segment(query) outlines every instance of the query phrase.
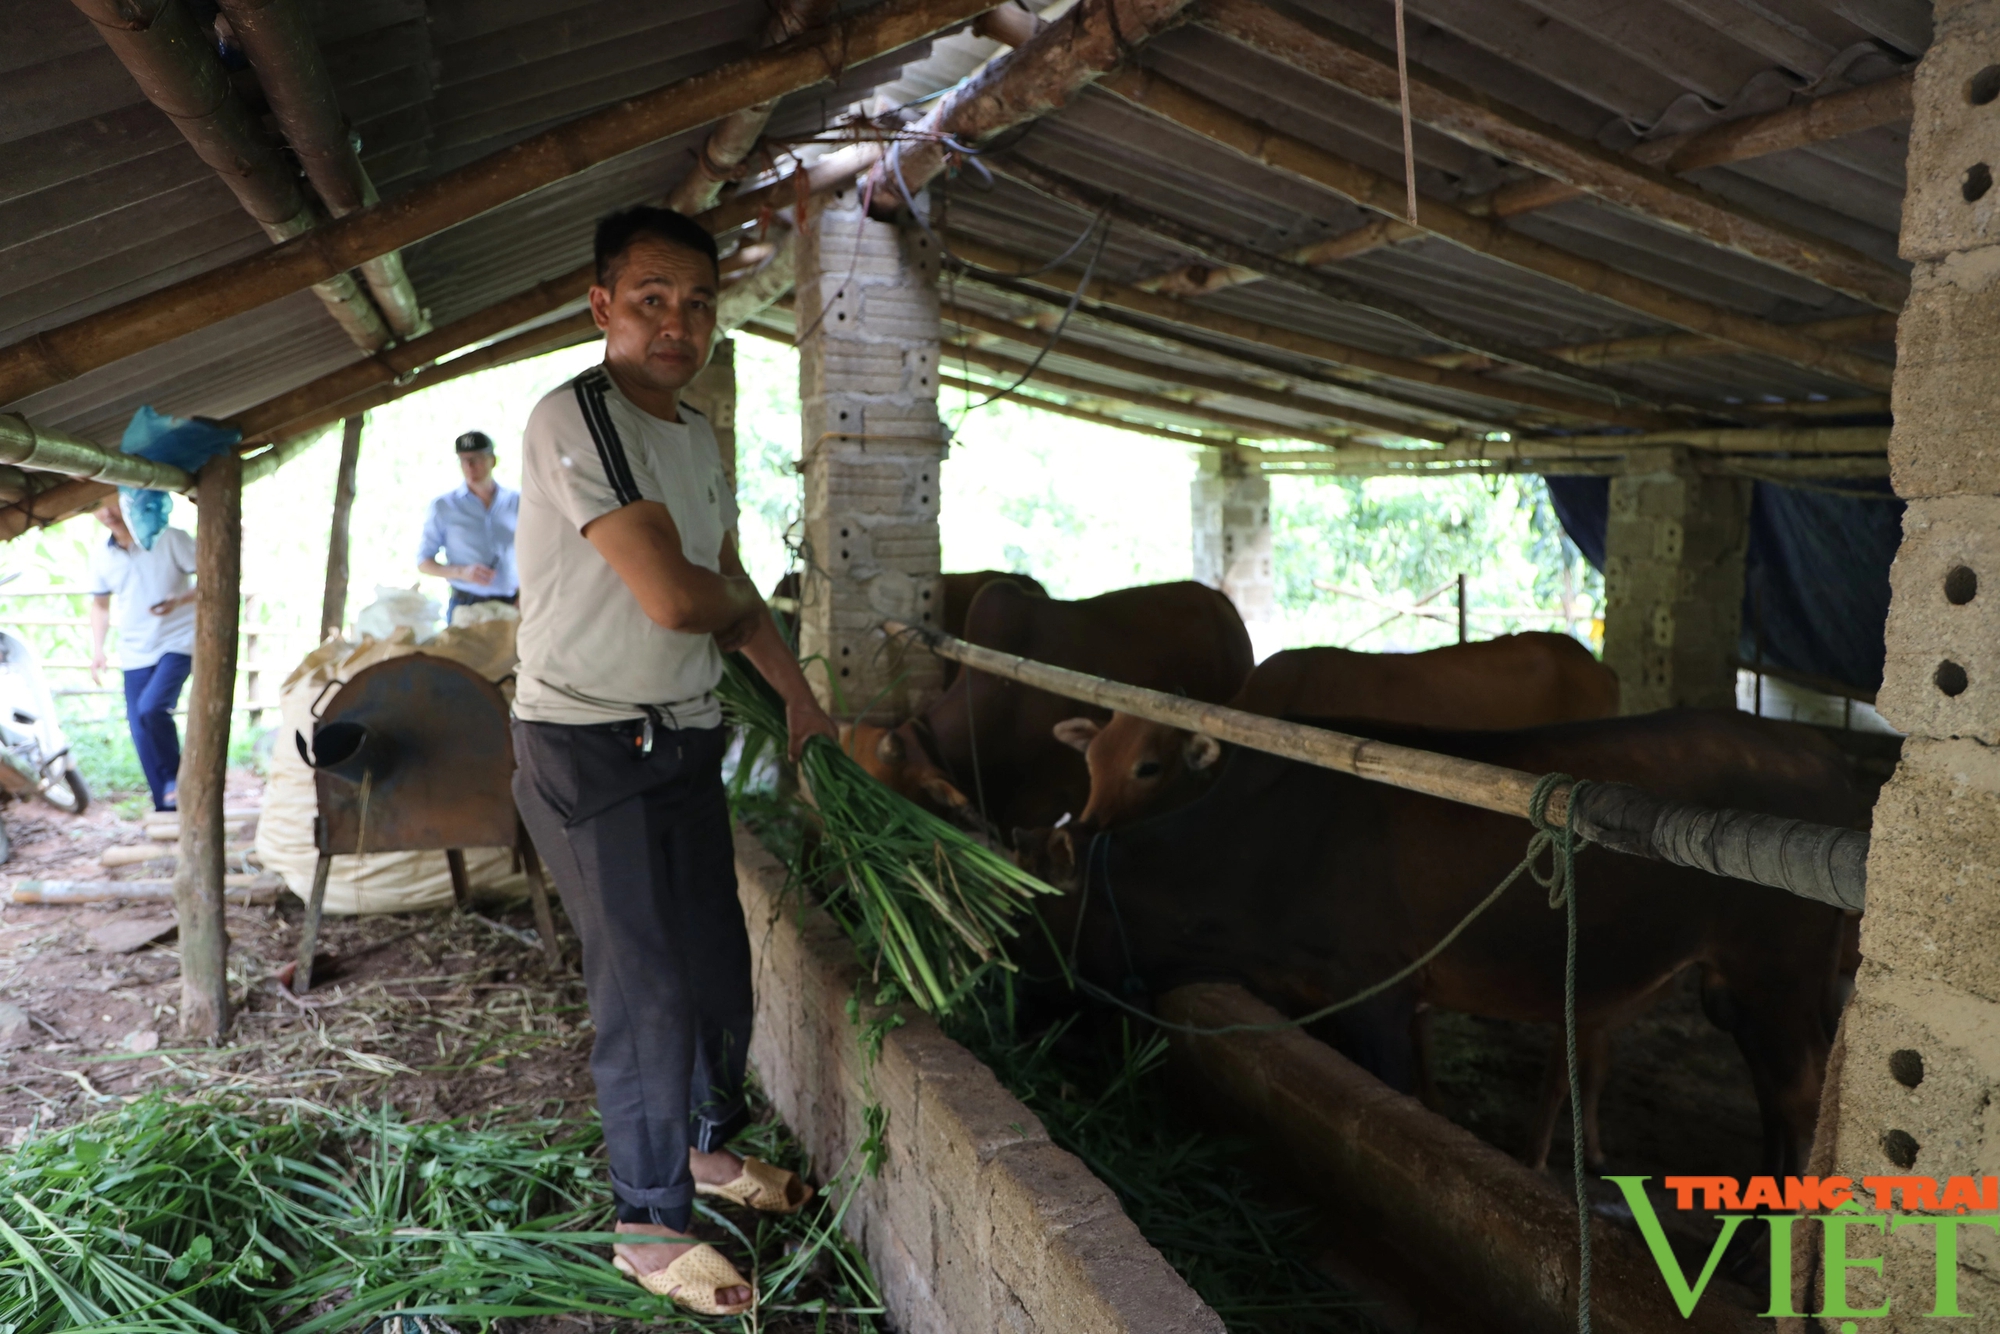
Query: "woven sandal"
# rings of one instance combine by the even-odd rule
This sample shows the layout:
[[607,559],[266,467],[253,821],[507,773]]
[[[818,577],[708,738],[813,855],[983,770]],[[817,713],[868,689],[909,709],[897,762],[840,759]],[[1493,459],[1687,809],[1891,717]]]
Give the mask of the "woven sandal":
[[724,1198],[734,1203],[767,1213],[789,1214],[797,1211],[813,1198],[814,1191],[793,1172],[772,1165],[754,1157],[745,1157],[741,1174],[726,1185],[713,1185],[697,1182],[697,1194]]
[[[750,1310],[758,1303],[755,1289],[721,1253],[705,1242],[693,1246],[663,1269],[641,1275],[621,1256],[613,1256],[613,1266],[650,1293],[668,1298],[686,1310],[702,1315],[738,1315]],[[718,1300],[718,1293],[732,1287],[748,1288],[752,1294],[749,1302],[726,1306]]]

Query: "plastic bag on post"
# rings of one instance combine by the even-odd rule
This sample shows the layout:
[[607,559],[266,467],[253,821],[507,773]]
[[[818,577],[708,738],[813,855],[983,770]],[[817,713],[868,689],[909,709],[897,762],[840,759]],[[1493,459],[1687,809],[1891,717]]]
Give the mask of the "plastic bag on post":
[[[160,413],[149,405],[140,406],[129,421],[121,443],[122,452],[194,472],[215,455],[236,445],[242,432],[205,418],[180,418]],[[141,546],[150,550],[159,533],[166,527],[172,499],[163,491],[120,486],[120,505],[128,527]]]

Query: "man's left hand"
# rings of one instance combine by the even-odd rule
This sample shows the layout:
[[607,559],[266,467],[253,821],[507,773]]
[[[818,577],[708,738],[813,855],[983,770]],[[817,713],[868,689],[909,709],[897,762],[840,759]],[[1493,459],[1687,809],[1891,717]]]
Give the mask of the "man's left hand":
[[786,712],[790,759],[795,763],[799,760],[807,739],[816,735],[826,737],[838,744],[839,735],[836,723],[814,702],[788,704]]

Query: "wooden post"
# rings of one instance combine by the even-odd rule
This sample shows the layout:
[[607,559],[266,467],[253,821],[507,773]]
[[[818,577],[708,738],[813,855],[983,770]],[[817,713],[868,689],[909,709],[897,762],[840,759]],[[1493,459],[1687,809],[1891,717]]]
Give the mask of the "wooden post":
[[1463,644],[1469,642],[1468,610],[1467,603],[1467,576],[1461,571],[1456,577],[1458,643]]
[[178,782],[180,821],[179,861],[173,882],[182,966],[181,1027],[187,1037],[218,1038],[226,1031],[230,1019],[226,961],[228,942],[224,910],[224,792],[236,667],[241,566],[241,459],[232,451],[223,451],[198,473],[197,621],[186,735]]
[[343,628],[348,595],[350,552],[350,519],[356,491],[356,478],[364,417],[356,414],[345,419],[331,522],[326,577],[320,629],[320,643],[337,634]]

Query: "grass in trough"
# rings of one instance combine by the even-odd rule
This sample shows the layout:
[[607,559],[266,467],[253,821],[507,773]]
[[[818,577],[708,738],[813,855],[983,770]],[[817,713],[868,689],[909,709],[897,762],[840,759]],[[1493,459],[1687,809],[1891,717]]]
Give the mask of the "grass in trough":
[[[1055,1142],[1076,1155],[1115,1192],[1141,1232],[1237,1334],[1365,1334],[1376,1329],[1358,1298],[1317,1269],[1307,1214],[1271,1208],[1258,1199],[1245,1144],[1199,1130],[1175,1115],[1162,1070],[1167,1045],[1157,1034],[1138,1039],[1124,1026],[1117,1048],[1089,1041],[1076,1027],[1074,1014],[1033,1034],[1018,1030],[1012,998],[1013,972],[971,968],[943,1011],[946,1028],[1039,1116]],[[833,746],[808,747],[805,784],[819,800],[815,811],[749,779],[757,757],[783,736],[783,716],[755,683],[738,677],[731,685],[733,714],[746,728],[734,808],[800,882],[821,897],[866,956],[874,937],[857,927],[857,912],[834,908],[893,883],[897,866],[918,856],[917,839],[934,838],[937,858],[957,861],[969,846],[988,859],[998,856],[956,829],[933,820],[941,835],[915,819],[925,814],[872,780]],[[854,809],[895,811],[892,836],[874,839],[843,828]],[[814,833],[846,845],[834,856],[814,858]],[[829,819],[825,791],[834,783],[844,796]],[[911,902],[905,910],[918,917],[923,905]],[[815,772],[815,753],[831,759]]]
[[1008,1017],[1010,1006],[983,988],[986,1004],[950,1026],[950,1031],[1040,1118],[1055,1143],[1075,1154],[1114,1191],[1140,1231],[1236,1334],[1365,1334],[1376,1329],[1360,1299],[1317,1269],[1307,1213],[1268,1207],[1245,1163],[1252,1146],[1193,1127],[1173,1112],[1176,1102],[1164,1078],[1166,1042],[1160,1035],[1138,1036],[1122,1021],[1115,1040],[1092,1040],[1078,1030],[1074,1014],[1028,1036],[1017,1032]]
[[[35,1135],[0,1161],[0,1331],[118,1331],[122,1334],[332,1334],[353,1330],[462,1331],[536,1316],[641,1323],[651,1328],[861,1332],[880,1329],[881,1303],[865,1264],[839,1231],[848,1193],[834,1186],[798,1217],[782,1218],[698,1206],[697,1230],[719,1245],[757,1282],[764,1301],[754,1316],[704,1322],[641,1290],[607,1263],[612,1217],[597,1123],[550,1119],[410,1124],[389,1111],[350,1112],[297,1100],[172,1102],[156,1094],[88,1121]],[[798,1150],[774,1122],[747,1134],[745,1151],[803,1168]]]

